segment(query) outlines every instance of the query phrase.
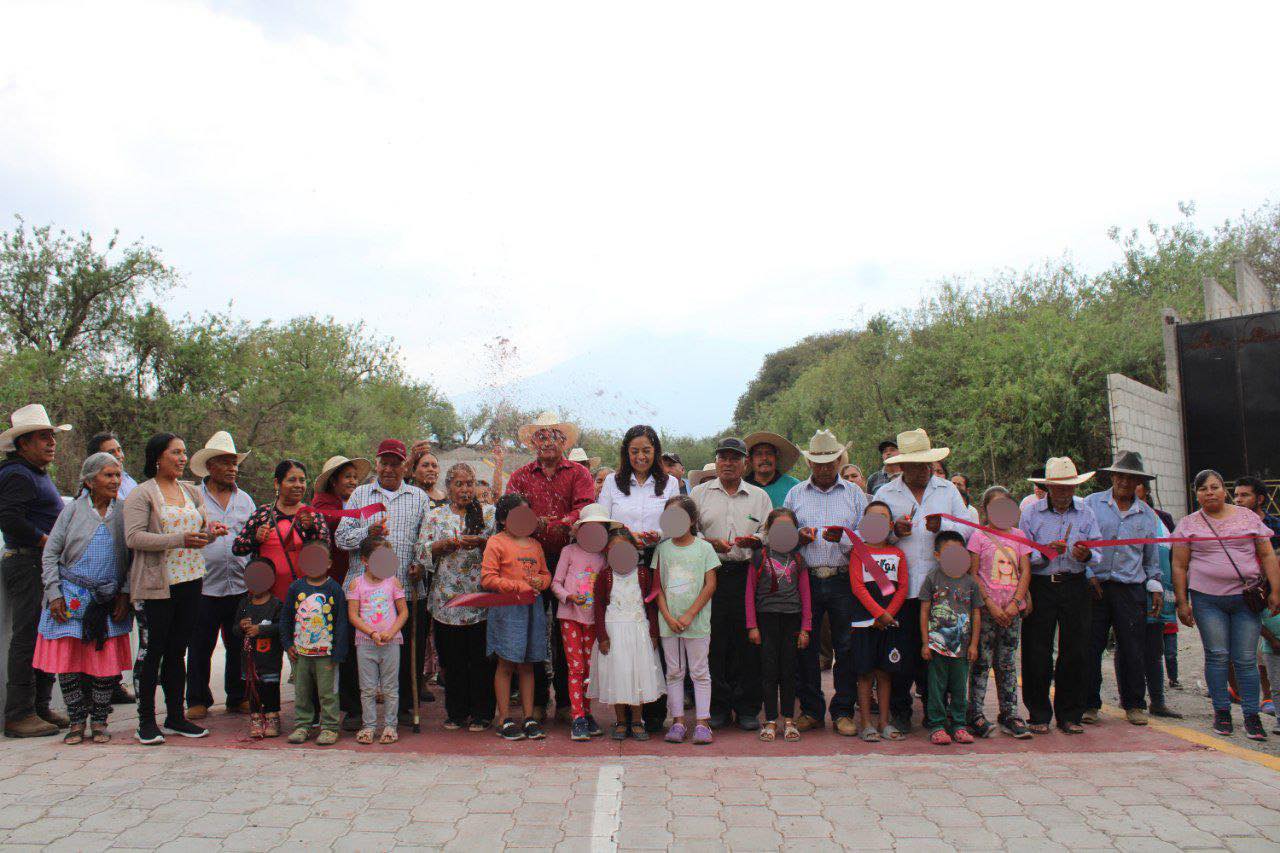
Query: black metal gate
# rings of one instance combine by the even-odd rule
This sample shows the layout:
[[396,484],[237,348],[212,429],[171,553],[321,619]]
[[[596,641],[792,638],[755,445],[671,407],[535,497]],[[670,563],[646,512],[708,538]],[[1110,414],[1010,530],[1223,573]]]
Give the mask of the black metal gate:
[[1248,474],[1262,478],[1274,488],[1280,481],[1280,310],[1238,317],[1180,325],[1176,327],[1188,475],[1210,467],[1221,471],[1229,482]]

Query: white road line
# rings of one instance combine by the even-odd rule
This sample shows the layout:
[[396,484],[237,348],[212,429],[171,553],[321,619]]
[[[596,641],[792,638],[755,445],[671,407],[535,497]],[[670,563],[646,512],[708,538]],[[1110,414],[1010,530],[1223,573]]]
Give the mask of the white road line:
[[623,769],[623,765],[604,765],[599,768],[596,784],[592,828],[592,853],[612,853],[618,849],[617,836],[620,825],[620,813]]

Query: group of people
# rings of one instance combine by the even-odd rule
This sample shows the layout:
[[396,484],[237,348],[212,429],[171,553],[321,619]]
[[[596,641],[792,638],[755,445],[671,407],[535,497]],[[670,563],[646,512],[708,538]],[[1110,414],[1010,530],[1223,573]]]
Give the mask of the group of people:
[[[62,426],[36,404],[16,411],[0,440],[0,531],[5,535],[2,575],[13,614],[4,734],[106,742],[110,706],[125,697],[120,674],[132,670],[141,744],[208,734],[211,658],[222,637],[227,711],[247,715],[252,738],[280,736],[280,687],[287,655],[296,698],[290,743],[334,744],[345,728],[362,744],[395,742],[400,726],[417,720],[423,673],[438,666],[447,729],[491,730],[510,740],[542,738],[552,697],[575,741],[605,735],[591,704],[613,707],[610,737],[711,743],[715,730],[734,724],[768,742],[824,727],[871,742],[902,739],[912,731],[916,701],[933,744],[968,743],[997,731],[1020,738],[1099,723],[1103,654],[1114,634],[1116,683],[1128,722],[1144,726],[1148,713],[1177,716],[1164,702],[1164,663],[1172,619],[1199,628],[1218,733],[1232,733],[1230,669],[1249,738],[1262,738],[1258,642],[1280,664],[1280,578],[1261,482],[1240,480],[1231,504],[1222,475],[1202,471],[1193,483],[1199,509],[1176,523],[1149,504],[1151,479],[1138,453],[1121,453],[1107,469],[1109,488],[1081,497],[1076,490],[1094,477],[1066,457],[1050,458],[1021,505],[1000,485],[971,501],[967,478],[944,468],[949,452],[916,428],[880,445],[883,467],[866,478],[831,431],[817,431],[804,449],[770,431],[720,439],[712,463],[689,476],[648,425],[625,432],[615,467],[604,468],[576,447],[578,427],[546,412],[518,432],[535,457],[502,483],[501,451],[492,485],[463,462],[443,472],[428,443],[385,439],[371,460],[333,456],[313,476],[298,459],[275,465],[273,499],[259,506],[237,483],[245,453],[222,431],[189,456],[183,438],[163,432],[146,442],[141,484],[127,475],[121,443],[110,432],[94,436],[80,471],[81,491],[66,504],[48,475]],[[822,625],[829,628],[834,690],[823,690]],[[994,724],[985,717],[985,693],[994,674],[998,713]],[[67,707],[65,717],[50,706],[55,676]],[[164,693],[165,715],[157,724],[156,687]]]

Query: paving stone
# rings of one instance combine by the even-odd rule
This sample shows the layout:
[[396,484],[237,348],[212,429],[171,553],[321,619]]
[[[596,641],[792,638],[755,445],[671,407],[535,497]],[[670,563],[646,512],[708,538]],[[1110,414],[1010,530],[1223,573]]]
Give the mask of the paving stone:
[[733,825],[722,837],[724,844],[731,850],[759,851],[768,850],[777,850],[782,844],[783,839],[779,833],[770,827],[764,826]]
[[222,847],[227,850],[236,851],[267,851],[272,850],[282,843],[288,838],[289,827],[267,826],[247,826],[228,835],[222,842]]
[[703,838],[719,838],[727,828],[724,822],[717,817],[697,816],[685,816],[675,815],[667,825],[667,828],[676,839]]
[[826,818],[819,816],[780,816],[777,821],[777,828],[786,839],[807,838],[829,838],[833,836],[834,830],[832,825]]

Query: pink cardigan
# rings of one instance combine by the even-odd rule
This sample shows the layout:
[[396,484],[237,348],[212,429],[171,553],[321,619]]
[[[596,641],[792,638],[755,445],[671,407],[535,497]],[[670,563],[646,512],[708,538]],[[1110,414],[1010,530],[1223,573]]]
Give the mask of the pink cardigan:
[[[592,602],[595,578],[607,562],[604,554],[592,554],[574,543],[565,547],[561,552],[550,588],[561,604],[557,614],[559,619],[575,621],[584,624],[593,624],[595,620]],[[589,601],[583,606],[572,603],[572,596],[586,593]]]

